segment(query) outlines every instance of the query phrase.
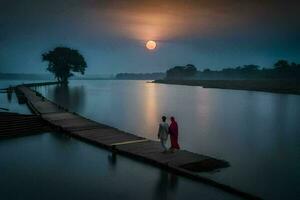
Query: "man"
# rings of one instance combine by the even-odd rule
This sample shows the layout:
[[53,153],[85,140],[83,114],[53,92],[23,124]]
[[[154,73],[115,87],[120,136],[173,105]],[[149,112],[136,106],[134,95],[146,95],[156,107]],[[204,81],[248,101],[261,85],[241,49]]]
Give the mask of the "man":
[[168,134],[169,126],[167,122],[166,121],[166,117],[164,116],[162,116],[162,122],[159,124],[158,137],[160,140],[162,146],[164,150],[163,153],[166,153],[168,149],[167,150],[166,143],[168,138]]

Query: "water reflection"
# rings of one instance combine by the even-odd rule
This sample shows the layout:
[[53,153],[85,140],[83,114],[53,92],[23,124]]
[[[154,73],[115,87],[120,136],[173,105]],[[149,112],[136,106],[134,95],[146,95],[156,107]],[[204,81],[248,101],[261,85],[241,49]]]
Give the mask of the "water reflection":
[[13,90],[11,89],[9,89],[5,92],[7,92],[7,99],[10,104],[12,100],[12,96]]
[[109,155],[108,156],[108,162],[111,168],[111,169],[115,170],[117,163],[117,154],[114,152],[113,152]]
[[178,178],[175,174],[171,174],[165,171],[162,170],[161,169],[159,178],[157,182],[155,191],[156,197],[155,199],[159,199],[163,200],[172,199],[176,196],[176,194],[178,183]]
[[63,135],[59,133],[55,134],[49,134],[48,133],[25,137],[21,137],[10,140],[0,140],[0,187],[1,199],[42,199],[48,200],[57,199],[123,199],[121,200],[138,199],[148,200],[157,199],[197,199],[205,194],[206,199],[216,200],[220,196],[224,199],[235,199],[234,196],[228,194],[210,187],[202,185],[178,176],[180,183],[177,190],[177,177],[173,177],[169,174],[157,168],[137,162],[118,154],[118,164],[112,155],[111,163],[115,168],[111,173],[107,173],[112,167],[104,160],[108,155],[107,151],[95,146],[73,139],[66,143]]
[[[156,92],[155,84],[148,84],[144,92],[144,96],[143,94],[145,104],[144,112],[146,116],[147,121],[145,122],[146,126],[150,128],[150,130],[153,126],[157,126],[157,122],[159,118],[158,115],[163,115],[163,113],[158,113],[157,107],[157,103]],[[155,132],[151,133],[149,134],[151,135],[147,135],[148,138],[152,138],[154,133],[157,133]]]
[[56,139],[57,141],[58,143],[59,141],[60,145],[68,144],[72,139],[73,138],[69,135],[61,132],[59,133],[55,133],[51,134],[50,138],[51,137],[52,137]]
[[54,101],[57,102],[64,107],[65,107],[74,111],[79,112],[83,110],[84,108],[86,95],[85,92],[85,87],[81,85],[70,88],[69,85],[64,84],[60,84],[55,86],[53,92],[54,90],[53,98],[54,96]]
[[[162,114],[173,115],[178,119],[180,131],[180,142],[183,148],[195,152],[212,156],[229,161],[232,167],[212,175],[205,175],[216,180],[270,199],[278,199],[279,193],[290,194],[299,181],[299,172],[297,168],[299,161],[299,142],[300,123],[298,123],[300,116],[300,96],[259,92],[212,89],[185,86],[150,84],[143,81],[70,81],[70,88],[56,88],[54,97],[54,87],[50,86],[45,95],[60,104],[65,101],[69,104],[74,104],[73,98],[80,98],[79,106],[71,110],[81,109],[80,113],[92,119],[138,135],[152,139],[156,139],[157,125]],[[165,174],[161,174],[158,183],[168,180]],[[83,93],[76,97],[72,96],[73,89]],[[281,190],[273,190],[281,186]],[[112,164],[117,161],[112,158]],[[281,170],[289,168],[287,172]],[[85,101],[85,91],[87,100]]]
[[[174,199],[176,196],[178,185],[179,179],[178,181],[178,176],[172,173],[168,173],[168,172],[163,170],[159,170],[157,182],[155,183],[154,192],[155,199],[161,200]],[[120,167],[117,162],[117,153],[113,152],[107,156],[109,166],[109,170],[112,170],[112,172],[117,172]]]

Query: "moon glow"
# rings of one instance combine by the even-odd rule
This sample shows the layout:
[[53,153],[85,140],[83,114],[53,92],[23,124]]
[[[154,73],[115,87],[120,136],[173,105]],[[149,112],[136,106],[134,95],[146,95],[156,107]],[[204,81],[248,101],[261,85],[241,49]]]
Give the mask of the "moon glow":
[[148,41],[147,41],[146,45],[147,49],[152,50],[154,50],[156,47],[156,42],[151,40],[150,40]]

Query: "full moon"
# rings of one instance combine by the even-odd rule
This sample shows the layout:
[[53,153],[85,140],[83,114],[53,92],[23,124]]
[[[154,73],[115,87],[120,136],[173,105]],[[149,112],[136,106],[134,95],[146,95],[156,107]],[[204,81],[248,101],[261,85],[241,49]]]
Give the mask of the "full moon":
[[156,42],[151,40],[147,41],[146,45],[147,49],[152,50],[156,48]]

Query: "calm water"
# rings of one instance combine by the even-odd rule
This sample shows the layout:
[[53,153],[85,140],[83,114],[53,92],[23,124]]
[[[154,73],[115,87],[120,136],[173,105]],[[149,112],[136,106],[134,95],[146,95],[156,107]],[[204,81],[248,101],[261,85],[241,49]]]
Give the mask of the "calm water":
[[[116,157],[112,156],[110,152],[59,133],[44,133],[44,134],[0,140],[0,200],[15,199],[52,199],[125,199],[150,199],[197,199],[201,198],[206,199],[240,199],[212,187],[177,176],[155,167],[118,155]],[[5,107],[14,112],[31,113],[25,105],[18,105],[14,94],[10,100],[5,94],[0,94],[0,107]],[[0,88],[7,87],[8,82],[0,81]]]
[[[0,93],[0,107],[4,108],[9,109],[9,112],[14,112],[28,114],[30,113],[30,110],[24,105],[18,105],[16,97],[16,96],[13,92],[12,96],[9,96],[3,93]],[[40,82],[42,81],[24,80],[0,80],[0,89],[10,87],[8,86],[12,86],[24,83],[36,82]],[[0,112],[2,111],[1,109]]]
[[156,139],[157,127],[161,115],[175,116],[180,126],[180,143],[183,148],[196,152],[213,156],[230,162],[231,167],[212,174],[201,174],[213,179],[261,196],[267,199],[293,199],[299,195],[300,161],[300,126],[299,122],[300,116],[300,96],[259,92],[212,89],[205,89],[197,87],[154,84],[143,81],[108,81],[71,81],[69,87],[55,86],[41,87],[37,89],[46,96],[60,104],[87,117],[132,133],[152,139]]
[[197,183],[184,178],[175,176],[157,168],[131,160],[125,157],[119,155],[114,159],[109,152],[98,147],[84,143],[61,134],[51,133],[43,133],[45,134],[24,137],[6,140],[0,140],[0,169],[1,173],[0,177],[0,191],[1,199],[5,200],[10,199],[27,199],[34,200],[47,199],[51,200],[56,199],[112,199],[116,200],[121,199],[171,199],[199,199],[200,196],[206,199],[238,199],[211,187]]

